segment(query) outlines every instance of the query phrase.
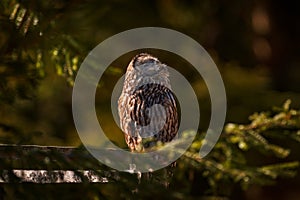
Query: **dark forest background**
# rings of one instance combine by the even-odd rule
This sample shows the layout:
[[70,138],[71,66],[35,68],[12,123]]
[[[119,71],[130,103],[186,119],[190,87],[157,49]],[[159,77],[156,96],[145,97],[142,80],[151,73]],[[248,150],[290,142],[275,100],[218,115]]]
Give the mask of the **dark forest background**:
[[[116,0],[108,1],[86,0],[44,1],[32,0],[28,1],[2,0],[0,4],[0,144],[27,144],[69,146],[82,146],[73,122],[71,105],[72,95],[72,85],[78,69],[85,56],[98,44],[114,34],[133,28],[150,26],[170,28],[181,32],[191,37],[204,47],[216,63],[223,78],[228,98],[226,123],[247,124],[260,117],[256,116],[249,118],[255,112],[267,111],[266,116],[289,112],[290,108],[300,109],[300,25],[300,4],[296,1],[272,1],[268,0],[254,1],[219,1],[215,0],[191,1],[168,0],[158,1],[126,1]],[[217,186],[208,180],[203,171],[209,165],[202,165],[197,167],[182,158],[175,174],[168,189],[157,189],[160,185],[155,185],[150,189],[141,187],[139,195],[133,197],[125,182],[120,183],[71,185],[66,184],[54,185],[32,185],[28,184],[2,185],[7,199],[12,198],[22,199],[43,197],[52,199],[58,196],[64,199],[108,199],[121,197],[125,199],[156,196],[169,194],[168,198],[181,199],[186,198],[191,199],[221,197],[233,199],[299,199],[300,177],[299,173],[291,178],[274,177],[275,182],[254,182],[245,187],[238,181],[224,178],[226,184],[216,181]],[[198,131],[200,135],[206,130],[210,114],[210,100],[205,84],[184,59],[165,51],[146,49],[127,53],[114,61],[106,71],[99,84],[96,97],[96,112],[106,113],[103,118],[99,116],[99,122],[109,134],[110,139],[122,147],[126,147],[122,134],[112,120],[110,112],[110,94],[116,81],[122,76],[129,61],[136,53],[146,51],[151,53],[167,64],[181,71],[190,81],[197,94],[201,110],[200,126]],[[281,138],[276,140],[269,136],[272,142],[291,150],[290,154],[281,158],[268,155],[258,155],[256,151],[241,151],[247,162],[244,166],[256,166],[293,161],[299,161],[299,143]],[[274,111],[274,106],[280,107],[288,99],[292,100],[291,106]],[[295,134],[299,134],[300,119],[298,115]],[[276,134],[284,136],[285,127],[280,127]],[[260,176],[253,173],[253,177]],[[220,191],[225,188],[226,192]]]

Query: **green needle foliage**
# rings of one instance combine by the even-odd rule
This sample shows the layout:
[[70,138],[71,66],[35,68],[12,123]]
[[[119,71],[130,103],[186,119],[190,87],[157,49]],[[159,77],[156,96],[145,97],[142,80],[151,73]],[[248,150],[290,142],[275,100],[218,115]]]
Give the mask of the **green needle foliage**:
[[[295,176],[299,166],[299,160],[286,162],[285,158],[289,156],[290,152],[290,148],[281,146],[280,143],[287,144],[293,141],[300,142],[300,111],[289,108],[291,101],[287,100],[281,108],[276,107],[272,111],[256,113],[249,117],[251,121],[249,125],[231,123],[227,124],[221,137],[211,153],[203,159],[199,159],[198,152],[203,142],[201,138],[195,141],[188,152],[185,153],[179,165],[183,170],[191,166],[197,169],[194,172],[206,179],[210,187],[204,194],[224,195],[228,196],[233,188],[234,184],[239,184],[241,188],[246,189],[252,185],[265,185],[274,184],[278,178],[290,178]],[[269,163],[261,163],[251,164],[251,156],[256,157],[260,155],[262,159],[273,157]],[[274,139],[281,142],[278,144],[273,143]]]
[[45,76],[45,62],[56,69],[57,74],[66,77],[67,81],[72,84],[78,68],[78,64],[83,56],[83,52],[84,48],[80,45],[74,37],[69,34],[57,23],[59,15],[63,12],[64,7],[68,6],[67,3],[30,1],[16,1],[1,1],[0,8],[0,25],[1,29],[0,60],[0,71],[1,81],[0,85],[1,89],[0,97],[1,101],[12,102],[16,96],[21,97],[26,97],[30,94],[30,90],[35,87],[38,81]]

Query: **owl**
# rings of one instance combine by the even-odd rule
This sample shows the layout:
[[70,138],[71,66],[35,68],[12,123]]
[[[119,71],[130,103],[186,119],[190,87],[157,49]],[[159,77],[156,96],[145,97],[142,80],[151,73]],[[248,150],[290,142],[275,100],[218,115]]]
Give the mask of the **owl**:
[[128,65],[122,91],[118,101],[118,112],[120,119],[120,127],[124,133],[126,142],[131,152],[143,152],[148,150],[159,144],[163,144],[172,141],[177,135],[179,123],[178,122],[178,113],[176,103],[176,98],[171,89],[168,70],[166,65],[162,63],[156,58],[146,53],[142,53],[135,56]]

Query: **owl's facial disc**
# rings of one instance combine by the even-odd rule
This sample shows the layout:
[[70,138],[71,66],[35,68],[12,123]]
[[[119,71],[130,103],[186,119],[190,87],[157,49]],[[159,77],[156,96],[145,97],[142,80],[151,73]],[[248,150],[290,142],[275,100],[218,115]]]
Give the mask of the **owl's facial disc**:
[[159,76],[163,76],[166,74],[168,74],[166,70],[166,65],[162,64],[157,58],[152,56],[149,54],[145,53],[141,53],[134,57],[131,62],[128,69],[134,71],[142,76],[150,77],[148,76],[154,77]]
[[133,65],[134,68],[140,66],[144,65],[147,66],[147,64],[157,64],[161,62],[156,58],[152,56],[149,54],[145,53],[141,53],[134,57],[132,61]]
[[159,71],[160,67],[160,64],[156,63],[147,63],[143,64],[137,67],[140,69],[146,71],[154,71],[152,72],[156,71]]

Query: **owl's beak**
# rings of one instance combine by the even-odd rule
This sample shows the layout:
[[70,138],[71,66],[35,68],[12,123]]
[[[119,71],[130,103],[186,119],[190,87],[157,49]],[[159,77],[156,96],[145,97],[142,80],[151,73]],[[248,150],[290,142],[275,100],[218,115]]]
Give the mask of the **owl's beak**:
[[158,65],[150,65],[152,66],[148,66],[147,69],[147,70],[152,71],[158,71],[159,69]]

